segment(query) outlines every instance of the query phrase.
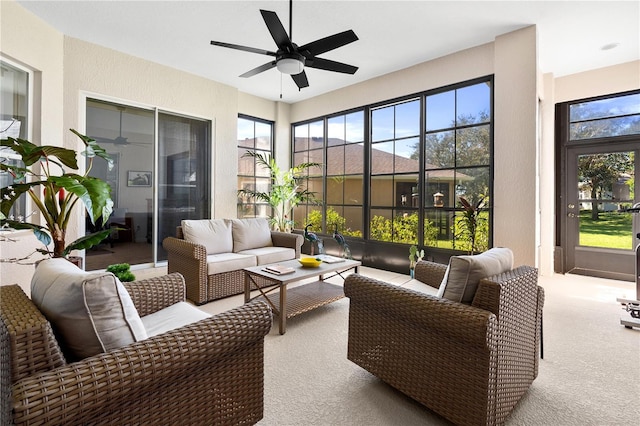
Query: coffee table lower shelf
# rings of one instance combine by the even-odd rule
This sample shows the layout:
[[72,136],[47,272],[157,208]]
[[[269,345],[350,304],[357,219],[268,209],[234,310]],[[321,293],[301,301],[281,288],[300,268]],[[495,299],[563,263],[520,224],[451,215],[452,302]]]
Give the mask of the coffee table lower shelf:
[[[341,299],[345,297],[343,287],[322,281],[316,281],[287,289],[286,288],[284,305],[286,308],[285,318],[290,318]],[[280,307],[280,290],[269,293],[269,302],[277,315],[282,315]],[[267,298],[264,296],[258,296],[258,300]]]

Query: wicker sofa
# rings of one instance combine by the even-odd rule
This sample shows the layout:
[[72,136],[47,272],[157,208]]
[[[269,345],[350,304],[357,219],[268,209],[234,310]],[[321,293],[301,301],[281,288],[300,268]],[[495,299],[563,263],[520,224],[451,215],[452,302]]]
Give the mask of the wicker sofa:
[[[355,274],[350,275],[345,282],[345,293],[350,300],[348,347],[348,359],[362,367],[397,389],[458,425],[501,425],[538,374],[541,324],[544,291],[537,283],[537,268],[524,266],[480,280],[472,303],[466,304],[452,301],[433,295],[443,279],[448,266],[421,260],[416,266],[412,290]],[[424,292],[415,290],[421,285],[432,287]]]
[[[269,306],[262,302],[247,304],[226,312],[144,340],[70,363],[50,322],[18,285],[0,286],[0,357],[1,425],[31,425],[168,424],[194,424],[207,425],[256,424],[263,416],[263,402],[264,337],[270,330],[272,318]],[[178,273],[124,284],[139,314],[143,317],[185,300],[184,281]]]
[[168,273],[179,272],[184,276],[187,288],[187,298],[197,304],[202,304],[218,299],[242,293],[244,289],[244,279],[243,268],[299,258],[304,239],[300,234],[270,231],[267,220],[263,218],[254,219],[222,219],[182,221],[182,226],[177,227],[176,237],[168,237],[163,240],[163,247],[168,253]]

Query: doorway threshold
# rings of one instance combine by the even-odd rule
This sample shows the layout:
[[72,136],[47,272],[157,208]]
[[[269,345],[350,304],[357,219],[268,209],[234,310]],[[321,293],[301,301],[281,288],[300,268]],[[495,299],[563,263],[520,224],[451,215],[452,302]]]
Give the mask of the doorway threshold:
[[633,274],[620,273],[609,271],[605,271],[597,270],[582,268],[574,268],[567,272],[567,274],[571,274],[587,276],[601,278],[612,279],[616,280],[625,281],[636,282]]

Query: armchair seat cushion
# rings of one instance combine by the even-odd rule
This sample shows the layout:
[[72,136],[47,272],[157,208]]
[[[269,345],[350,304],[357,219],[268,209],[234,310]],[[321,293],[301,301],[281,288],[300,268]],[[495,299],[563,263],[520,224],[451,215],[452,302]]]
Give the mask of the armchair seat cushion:
[[122,347],[147,338],[147,333],[129,294],[120,281],[112,273],[102,272],[89,273],[82,270],[64,258],[52,258],[40,262],[35,271],[31,284],[32,300],[51,323],[65,353],[71,360],[78,360],[117,348]]
[[402,285],[402,287],[420,292],[428,295],[435,296],[437,295],[438,289],[424,283],[415,279],[413,279],[408,282]]
[[179,302],[177,303],[141,318],[143,324],[149,337],[157,336],[171,330],[185,326],[210,317],[208,313],[202,311],[187,302]]
[[296,254],[294,249],[283,247],[271,246],[273,247],[266,247],[244,250],[237,254],[251,255],[256,257],[257,261],[257,265],[263,265],[271,263],[275,263],[295,259]]
[[244,254],[233,253],[229,252],[230,253],[223,253],[211,255],[208,255],[206,260],[207,264],[207,275],[211,275],[240,270],[247,267],[257,266],[257,262],[255,256],[252,256]]

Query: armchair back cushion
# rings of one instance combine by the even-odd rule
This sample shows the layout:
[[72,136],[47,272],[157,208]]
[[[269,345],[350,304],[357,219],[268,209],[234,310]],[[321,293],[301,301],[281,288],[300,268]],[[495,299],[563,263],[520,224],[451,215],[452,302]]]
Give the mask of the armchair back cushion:
[[452,256],[437,294],[438,297],[444,298],[449,300],[468,304],[472,303],[474,297],[479,283],[481,279],[506,272],[512,270],[514,260],[512,251],[508,248],[494,248],[477,255],[470,255]]
[[263,218],[252,218],[250,219],[232,219],[228,221],[232,224],[233,244],[233,252],[239,252],[252,249],[273,246],[271,237],[271,233],[267,219]]
[[199,220],[182,220],[181,224],[183,236],[185,240],[205,247],[208,255],[231,252],[233,250],[232,225],[223,219],[201,219]]
[[65,354],[70,361],[75,361],[136,342],[147,338],[147,333],[129,294],[121,283],[112,273],[102,272],[89,273],[82,270],[64,258],[54,258],[42,261],[36,268],[31,284],[31,296],[34,303],[51,323]]

